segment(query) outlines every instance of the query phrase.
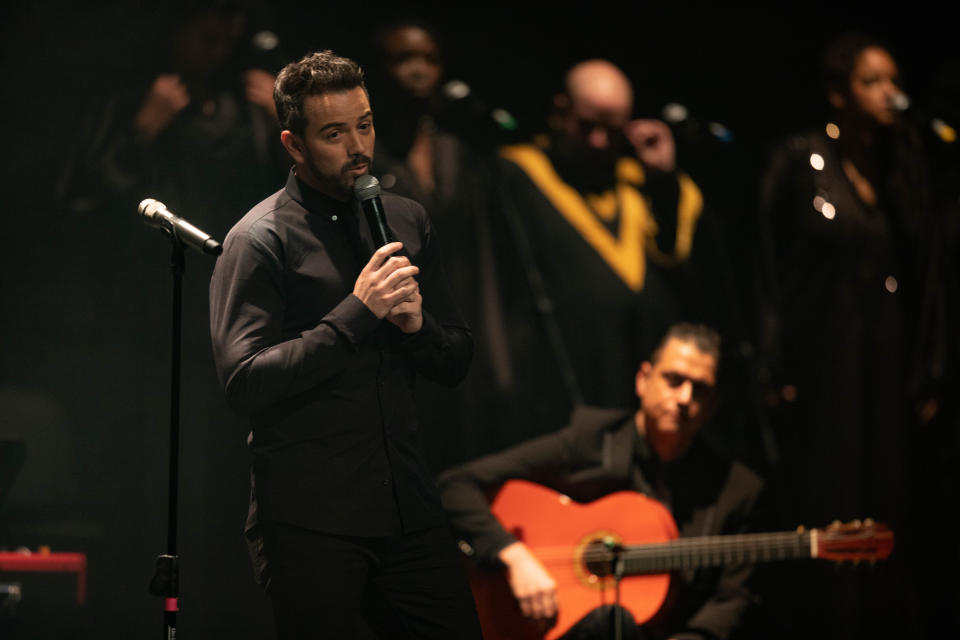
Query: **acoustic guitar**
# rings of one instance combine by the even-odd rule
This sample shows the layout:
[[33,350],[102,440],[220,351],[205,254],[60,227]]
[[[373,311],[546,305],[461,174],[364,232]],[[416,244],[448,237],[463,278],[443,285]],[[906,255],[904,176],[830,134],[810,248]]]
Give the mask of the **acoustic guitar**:
[[617,572],[621,577],[619,603],[631,612],[638,624],[647,621],[661,608],[668,594],[670,571],[744,563],[759,563],[811,558],[843,562],[874,561],[887,558],[893,549],[893,533],[884,525],[867,520],[843,524],[837,522],[823,529],[800,529],[788,532],[678,538],[677,526],[664,505],[639,493],[627,491],[614,493],[588,504],[579,503],[548,488],[523,480],[511,480],[504,484],[491,503],[492,512],[509,532],[527,545],[556,581],[558,612],[554,626],[545,632],[544,626],[524,617],[509,587],[505,571],[475,569],[470,577],[485,640],[555,640],[595,607],[616,602]]

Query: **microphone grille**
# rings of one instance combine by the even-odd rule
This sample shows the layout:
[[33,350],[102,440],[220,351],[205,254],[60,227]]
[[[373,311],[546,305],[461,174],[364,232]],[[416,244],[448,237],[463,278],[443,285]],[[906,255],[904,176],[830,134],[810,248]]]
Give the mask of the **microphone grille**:
[[142,200],[138,207],[138,212],[149,221],[154,221],[157,213],[162,210],[166,209],[165,205],[160,201],[150,198]]
[[906,111],[910,106],[910,98],[904,92],[898,92],[891,97],[889,101],[890,105],[894,110],[901,111]]
[[381,190],[379,181],[373,176],[368,174],[364,174],[357,177],[354,183],[354,192],[357,198],[362,201],[370,199],[379,196]]
[[465,98],[471,94],[471,87],[463,81],[454,79],[456,80],[451,80],[444,84],[441,90],[442,94],[447,98],[451,100],[459,100]]

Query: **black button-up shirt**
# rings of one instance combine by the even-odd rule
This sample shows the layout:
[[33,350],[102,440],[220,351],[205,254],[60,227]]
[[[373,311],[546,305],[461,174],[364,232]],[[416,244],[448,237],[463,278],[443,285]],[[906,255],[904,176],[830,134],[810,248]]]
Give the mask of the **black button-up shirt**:
[[472,354],[472,338],[453,302],[444,277],[436,241],[424,208],[415,202],[386,193],[381,197],[392,234],[405,245],[403,251],[421,271],[417,278],[423,298],[423,328],[407,336],[386,320],[380,321],[352,292],[357,277],[374,249],[369,232],[356,204],[339,202],[307,187],[291,173],[285,188],[266,199],[244,216],[227,236],[210,284],[211,330],[217,370],[232,408],[250,417],[254,488],[252,510],[257,519],[284,522],[329,533],[370,536],[395,534],[439,524],[441,512],[433,480],[421,453],[413,393],[415,373],[452,386],[465,376]]

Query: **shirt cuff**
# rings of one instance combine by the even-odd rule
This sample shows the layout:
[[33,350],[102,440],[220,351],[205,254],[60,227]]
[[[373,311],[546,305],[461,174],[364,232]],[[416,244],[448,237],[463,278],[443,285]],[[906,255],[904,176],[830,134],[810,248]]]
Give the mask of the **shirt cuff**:
[[331,311],[327,315],[324,320],[344,336],[350,345],[355,349],[379,326],[380,321],[370,309],[357,297],[351,293]]
[[398,334],[397,346],[399,350],[406,353],[417,351],[430,345],[437,344],[444,338],[440,326],[432,316],[427,311],[422,311],[423,322],[419,331],[410,334],[406,334],[397,329],[396,334]]
[[502,566],[502,562],[499,557],[500,552],[508,546],[518,541],[516,537],[505,531],[483,536],[477,543],[473,545],[478,562],[488,566]]

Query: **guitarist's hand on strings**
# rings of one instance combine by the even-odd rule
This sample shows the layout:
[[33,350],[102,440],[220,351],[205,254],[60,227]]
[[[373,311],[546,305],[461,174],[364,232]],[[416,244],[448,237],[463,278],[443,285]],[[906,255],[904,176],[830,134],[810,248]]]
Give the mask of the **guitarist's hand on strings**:
[[556,617],[557,612],[556,591],[556,582],[539,560],[532,554],[527,546],[520,542],[514,542],[503,549],[498,553],[499,559],[507,566],[510,586],[519,603],[524,615],[533,619],[546,621]]

